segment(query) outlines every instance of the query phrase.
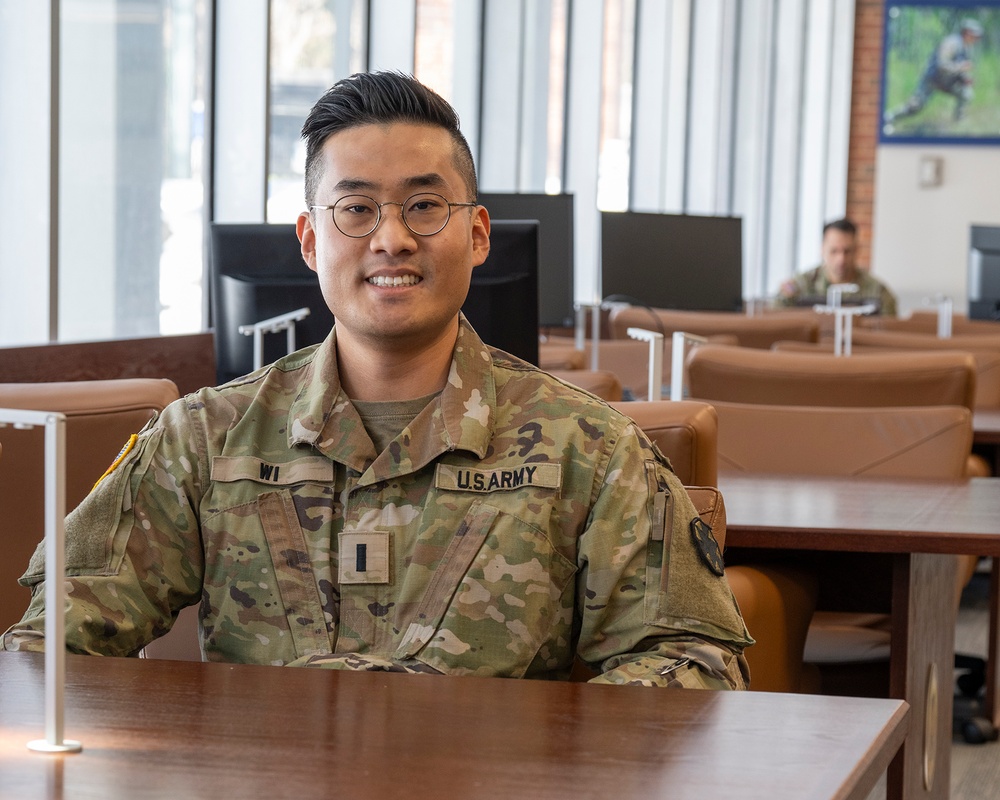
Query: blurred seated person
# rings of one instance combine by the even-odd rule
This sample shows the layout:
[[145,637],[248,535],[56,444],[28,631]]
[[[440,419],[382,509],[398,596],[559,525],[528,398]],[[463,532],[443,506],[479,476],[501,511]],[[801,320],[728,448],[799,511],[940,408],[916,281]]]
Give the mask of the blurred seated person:
[[897,301],[892,291],[870,274],[868,270],[858,268],[855,262],[857,226],[850,220],[845,218],[827,223],[824,227],[821,252],[822,262],[820,266],[792,278],[782,284],[775,302],[780,306],[809,306],[826,302],[828,288],[835,284],[856,284],[859,288],[858,292],[842,294],[842,300],[846,305],[873,303],[878,307],[875,313],[888,316],[897,316]]

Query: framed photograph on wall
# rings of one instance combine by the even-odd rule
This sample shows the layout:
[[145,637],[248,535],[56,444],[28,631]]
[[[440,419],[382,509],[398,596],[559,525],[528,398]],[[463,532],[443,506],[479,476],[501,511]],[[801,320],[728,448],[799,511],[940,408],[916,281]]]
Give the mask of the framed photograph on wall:
[[882,73],[880,142],[888,143],[1000,144],[1000,0],[936,0],[901,2],[886,0]]

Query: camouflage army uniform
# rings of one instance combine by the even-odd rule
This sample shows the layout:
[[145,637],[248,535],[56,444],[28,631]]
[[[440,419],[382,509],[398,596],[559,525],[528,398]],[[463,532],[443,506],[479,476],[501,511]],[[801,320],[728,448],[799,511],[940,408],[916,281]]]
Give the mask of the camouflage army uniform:
[[[577,654],[608,682],[743,688],[747,675],[742,650],[750,641],[725,577],[715,574],[693,534],[698,522],[690,500],[664,459],[630,421],[605,404],[520,361],[486,347],[463,319],[447,385],[380,455],[376,452],[353,405],[340,390],[335,352],[336,331],[325,341],[218,389],[204,389],[175,402],[141,432],[133,449],[67,519],[68,648],[80,652],[129,656],[169,628],[179,608],[200,602],[204,654],[213,661],[565,679]],[[33,599],[24,619],[4,636],[4,649],[41,649],[44,623],[43,556],[39,549],[21,582],[33,586]]]
[[[858,269],[850,282],[859,286],[859,292],[843,295],[843,299],[847,301],[875,302],[879,304],[878,314],[889,316],[897,316],[896,298],[890,290],[867,271]],[[794,290],[790,295],[780,294],[776,301],[781,305],[794,305],[797,298],[804,297],[825,298],[828,288],[832,285],[821,265],[794,278]]]

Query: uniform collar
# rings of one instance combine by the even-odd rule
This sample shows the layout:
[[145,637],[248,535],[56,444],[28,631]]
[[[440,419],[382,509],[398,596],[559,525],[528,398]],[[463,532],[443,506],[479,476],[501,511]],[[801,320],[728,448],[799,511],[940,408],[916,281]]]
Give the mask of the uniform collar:
[[418,469],[446,451],[469,450],[481,458],[487,454],[495,420],[496,390],[492,368],[492,353],[461,314],[458,336],[447,382],[440,395],[421,412],[396,442],[377,459],[359,416],[342,389],[336,357],[336,326],[317,349],[312,359],[304,368],[302,388],[289,409],[288,441],[290,446],[308,443],[333,459],[363,473],[371,467],[380,476]]

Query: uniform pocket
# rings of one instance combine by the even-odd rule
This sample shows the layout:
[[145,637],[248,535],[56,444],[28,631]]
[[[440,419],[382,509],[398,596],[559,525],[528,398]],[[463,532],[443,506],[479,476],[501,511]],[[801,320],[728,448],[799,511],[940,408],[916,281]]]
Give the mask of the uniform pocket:
[[332,652],[332,643],[311,556],[299,521],[291,491],[284,489],[261,494],[257,501],[260,518],[270,555],[278,590],[297,656],[304,656]]

